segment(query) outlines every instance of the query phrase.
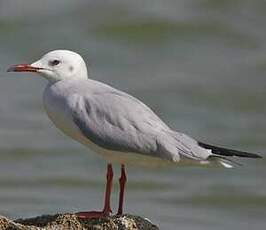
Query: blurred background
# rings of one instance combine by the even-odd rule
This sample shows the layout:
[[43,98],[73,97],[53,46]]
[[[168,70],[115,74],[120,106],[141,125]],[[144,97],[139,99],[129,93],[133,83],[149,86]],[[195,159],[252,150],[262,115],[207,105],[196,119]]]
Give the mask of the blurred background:
[[[90,77],[109,84],[126,91],[142,100],[150,106],[173,128],[184,132],[202,141],[242,150],[261,153],[266,158],[266,101],[266,2],[251,0],[134,0],[99,1],[77,0],[38,0],[0,0],[0,184],[0,213],[12,218],[33,216],[50,213],[83,211],[101,208],[105,182],[105,162],[89,150],[65,136],[53,126],[47,117],[42,106],[42,93],[47,81],[33,74],[7,74],[5,69],[12,64],[33,62],[52,49],[69,49],[80,53],[90,66]],[[266,219],[266,164],[265,160],[241,160],[244,166],[233,170],[177,167],[154,169],[128,168],[129,179],[126,197],[126,212],[147,217],[164,229],[200,230],[219,229],[265,229]],[[116,182],[113,197],[113,208],[115,213],[117,207],[118,187]],[[118,165],[116,171],[116,179],[119,175]]]

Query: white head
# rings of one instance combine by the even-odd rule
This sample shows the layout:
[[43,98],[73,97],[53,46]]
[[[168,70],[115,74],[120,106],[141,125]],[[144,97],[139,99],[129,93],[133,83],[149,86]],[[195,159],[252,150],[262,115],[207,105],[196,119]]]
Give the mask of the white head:
[[34,72],[39,74],[51,82],[54,82],[62,80],[71,79],[83,79],[88,78],[88,75],[86,65],[82,57],[78,54],[74,52],[67,50],[55,50],[46,54],[39,60],[31,64],[23,64],[12,66],[7,71],[20,72]]

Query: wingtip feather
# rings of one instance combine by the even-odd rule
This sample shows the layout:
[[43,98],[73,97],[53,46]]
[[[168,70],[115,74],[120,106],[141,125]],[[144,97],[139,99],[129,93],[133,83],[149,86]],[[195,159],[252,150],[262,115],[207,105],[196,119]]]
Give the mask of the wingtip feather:
[[200,146],[206,149],[211,149],[212,151],[212,153],[223,156],[234,156],[248,158],[262,158],[262,156],[258,154],[245,152],[232,149],[229,149],[212,145],[207,144],[202,142],[198,142],[199,146]]

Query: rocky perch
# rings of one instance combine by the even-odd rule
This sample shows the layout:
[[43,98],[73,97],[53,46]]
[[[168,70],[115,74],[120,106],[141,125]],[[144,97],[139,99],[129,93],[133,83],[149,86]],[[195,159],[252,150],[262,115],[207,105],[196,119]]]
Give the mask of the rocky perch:
[[79,219],[76,215],[72,214],[57,214],[55,215],[45,215],[27,219],[20,219],[12,221],[5,217],[0,216],[0,230],[69,230],[131,230],[159,230],[159,228],[153,224],[147,219],[137,216],[127,214],[120,216],[114,216],[106,218],[85,220]]

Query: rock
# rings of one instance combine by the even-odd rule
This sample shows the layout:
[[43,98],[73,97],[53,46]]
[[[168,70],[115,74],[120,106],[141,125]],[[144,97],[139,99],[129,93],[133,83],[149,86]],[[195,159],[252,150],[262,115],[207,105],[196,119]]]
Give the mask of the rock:
[[6,217],[0,216],[0,230],[65,230],[69,229],[74,230],[159,230],[159,228],[153,224],[148,220],[141,217],[127,214],[120,216],[113,216],[106,218],[95,219],[85,220],[79,218],[74,214],[57,214],[55,215],[45,215],[27,219],[19,219],[14,221],[10,220]]

